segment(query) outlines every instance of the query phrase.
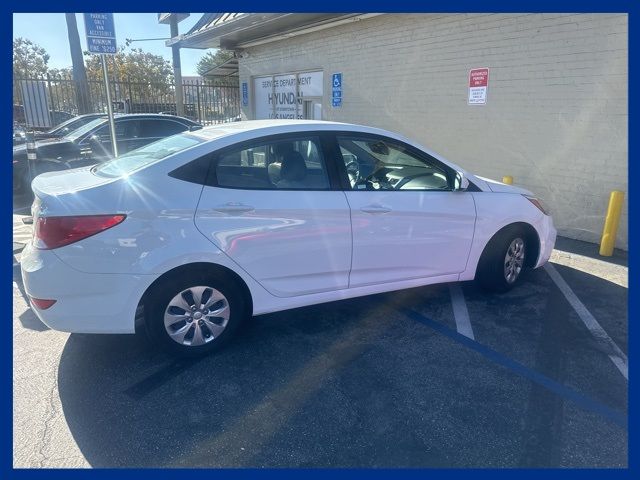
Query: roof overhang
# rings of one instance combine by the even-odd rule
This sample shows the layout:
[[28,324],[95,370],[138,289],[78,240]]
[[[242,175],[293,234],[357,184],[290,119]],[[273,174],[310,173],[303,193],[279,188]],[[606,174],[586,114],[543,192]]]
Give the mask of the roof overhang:
[[189,17],[191,13],[158,13],[158,23],[163,24],[170,24],[171,20],[175,18],[178,23]]
[[231,50],[237,50],[310,32],[368,18],[380,14],[347,13],[240,13],[238,14],[206,14],[179,42],[180,48],[219,48]]
[[203,72],[202,76],[207,77],[215,76],[216,77],[239,77],[239,72],[238,59],[234,57],[229,59],[221,64],[213,67],[204,73]]

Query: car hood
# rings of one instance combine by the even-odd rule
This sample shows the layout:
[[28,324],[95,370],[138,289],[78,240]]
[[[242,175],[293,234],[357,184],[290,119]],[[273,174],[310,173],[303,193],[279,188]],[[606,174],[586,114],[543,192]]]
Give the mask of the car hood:
[[507,184],[491,179],[479,176],[475,176],[485,182],[490,190],[493,192],[504,193],[511,193],[527,195],[533,195],[532,192],[523,188]]

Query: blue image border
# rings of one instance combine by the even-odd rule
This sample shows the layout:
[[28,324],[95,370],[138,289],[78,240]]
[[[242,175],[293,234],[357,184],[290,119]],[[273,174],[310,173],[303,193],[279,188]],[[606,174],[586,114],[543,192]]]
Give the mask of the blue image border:
[[[336,478],[411,478],[440,477],[509,478],[513,477],[539,479],[541,475],[588,478],[621,478],[640,477],[638,451],[636,445],[637,415],[633,406],[637,405],[638,395],[634,377],[635,335],[639,300],[630,290],[628,310],[628,355],[630,367],[628,428],[629,438],[629,469],[623,469],[425,469],[170,469],[100,469],[86,470],[52,469],[33,470],[13,469],[13,367],[13,339],[11,323],[6,319],[4,323],[5,332],[2,336],[2,380],[6,388],[2,388],[2,422],[0,430],[4,442],[0,478],[61,478],[65,479],[91,477],[102,478],[137,478],[143,474],[155,479],[174,478],[219,478],[252,479],[257,477],[278,479],[321,478],[329,476]],[[476,1],[432,2],[419,4],[414,1],[397,0],[393,2],[326,1],[321,3],[306,3],[283,0],[267,3],[253,0],[240,3],[218,2],[210,6],[222,11],[289,12],[317,11],[356,12],[438,12],[457,13],[516,12],[629,13],[629,79],[635,79],[638,61],[633,54],[637,35],[633,28],[640,2],[610,0],[606,2],[563,1],[512,2],[491,0],[482,2]],[[47,2],[38,0],[27,3],[3,3],[0,30],[5,38],[6,58],[11,57],[12,14],[25,12],[84,12],[88,10],[98,12],[135,13],[152,9],[170,11],[176,7],[175,2],[157,1],[152,4],[134,4],[120,0],[91,5],[81,1]],[[629,290],[635,289],[637,283],[636,258],[633,248],[637,237],[634,220],[637,209],[635,192],[628,191],[629,229]],[[634,157],[636,141],[632,111],[637,111],[637,100],[629,80],[629,121],[628,125],[629,153],[629,191],[638,177],[639,168]],[[8,205],[12,205],[12,181],[10,162],[6,160],[1,164],[7,169],[0,179],[5,185],[1,192]],[[6,66],[4,96],[8,111],[12,111],[12,75],[7,63],[1,62]],[[7,114],[1,120],[5,133],[5,152],[9,152],[11,119]],[[180,10],[201,11],[208,8],[207,4],[190,1],[179,5]],[[9,301],[4,302],[8,310],[13,298],[11,280],[6,285],[5,289]],[[12,280],[13,267],[7,263],[4,272]],[[12,232],[8,232],[7,238],[12,238]]]

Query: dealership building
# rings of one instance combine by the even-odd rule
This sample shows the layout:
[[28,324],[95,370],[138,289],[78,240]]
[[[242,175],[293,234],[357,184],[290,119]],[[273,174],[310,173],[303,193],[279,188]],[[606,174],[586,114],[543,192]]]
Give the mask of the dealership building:
[[[479,175],[496,179],[512,175],[515,184],[534,191],[549,205],[560,235],[598,243],[611,190],[628,190],[628,18],[626,14],[279,14],[216,13],[204,15],[179,41],[180,48],[220,48],[235,51],[235,57],[210,74],[238,76],[243,119],[284,118],[308,118],[365,124],[398,132],[424,145]],[[616,247],[628,249],[627,206],[625,198]]]

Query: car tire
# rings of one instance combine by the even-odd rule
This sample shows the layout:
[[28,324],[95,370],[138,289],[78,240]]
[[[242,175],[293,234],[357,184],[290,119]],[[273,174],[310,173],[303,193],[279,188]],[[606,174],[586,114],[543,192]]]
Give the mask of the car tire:
[[248,308],[240,287],[234,279],[222,273],[201,270],[181,273],[161,280],[152,290],[144,303],[145,326],[151,341],[170,354],[187,357],[197,357],[209,354],[223,347],[235,334],[241,324],[248,315]]
[[526,235],[521,228],[515,226],[506,228],[496,234],[487,244],[479,262],[476,278],[478,284],[485,290],[500,293],[507,292],[521,282],[527,263],[527,252]]

